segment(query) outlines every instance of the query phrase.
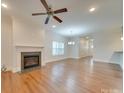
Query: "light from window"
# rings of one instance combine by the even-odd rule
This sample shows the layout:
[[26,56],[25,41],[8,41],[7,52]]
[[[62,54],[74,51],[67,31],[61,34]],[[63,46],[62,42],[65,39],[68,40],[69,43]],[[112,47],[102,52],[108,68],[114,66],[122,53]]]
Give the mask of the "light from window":
[[57,55],[64,55],[64,43],[63,42],[59,42],[53,41],[52,46],[52,53],[54,56]]

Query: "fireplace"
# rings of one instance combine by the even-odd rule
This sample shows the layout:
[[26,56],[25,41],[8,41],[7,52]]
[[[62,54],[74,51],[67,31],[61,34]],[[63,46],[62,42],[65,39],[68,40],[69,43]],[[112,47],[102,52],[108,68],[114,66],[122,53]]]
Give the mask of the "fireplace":
[[36,68],[41,67],[41,52],[21,52],[21,71],[32,69]]

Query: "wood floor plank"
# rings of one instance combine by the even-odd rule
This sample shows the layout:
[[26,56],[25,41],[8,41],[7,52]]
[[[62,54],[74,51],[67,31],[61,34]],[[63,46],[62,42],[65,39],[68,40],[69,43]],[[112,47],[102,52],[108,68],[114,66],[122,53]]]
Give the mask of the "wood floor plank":
[[93,62],[91,58],[85,58],[83,59],[76,60],[74,59],[70,59],[54,62],[48,63],[46,66],[46,67],[28,72],[22,73],[16,73],[8,72],[2,73],[2,93],[122,93],[122,84],[123,74],[119,66],[119,65],[105,63],[99,62]]

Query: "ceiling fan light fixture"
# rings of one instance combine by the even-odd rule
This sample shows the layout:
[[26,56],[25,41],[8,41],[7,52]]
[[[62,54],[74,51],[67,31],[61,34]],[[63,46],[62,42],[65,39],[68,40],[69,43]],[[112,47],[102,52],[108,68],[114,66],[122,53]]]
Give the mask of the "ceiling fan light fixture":
[[56,25],[53,25],[52,28],[56,28]]
[[[33,13],[32,16],[42,15],[46,15],[47,14],[48,15],[45,21],[45,24],[49,24],[48,23],[51,15],[52,17],[53,18],[60,23],[64,22],[58,17],[53,14],[57,14],[67,12],[67,8],[64,8],[53,11],[50,5],[49,7],[46,1],[47,0],[40,0],[46,10],[46,13]],[[56,26],[52,27],[55,28],[55,27]]]
[[96,8],[90,8],[89,11],[91,12],[95,11]]

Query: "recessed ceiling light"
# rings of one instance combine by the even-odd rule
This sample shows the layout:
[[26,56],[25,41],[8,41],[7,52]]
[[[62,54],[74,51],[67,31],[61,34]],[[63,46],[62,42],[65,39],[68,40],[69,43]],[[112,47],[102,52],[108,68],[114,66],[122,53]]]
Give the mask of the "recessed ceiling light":
[[7,8],[7,5],[3,3],[2,2],[2,6],[5,8]]
[[88,11],[92,12],[95,11],[95,8],[92,8]]
[[56,25],[51,26],[54,28],[56,28]]

